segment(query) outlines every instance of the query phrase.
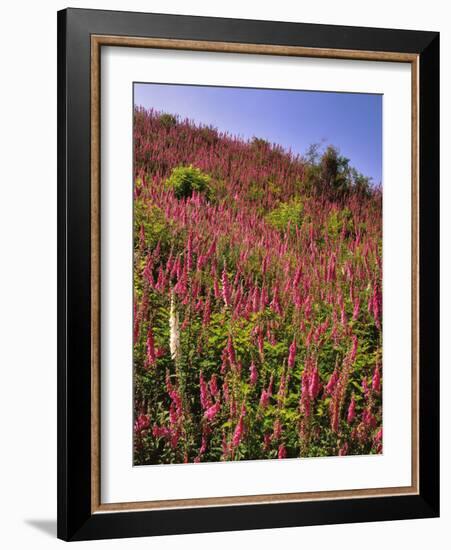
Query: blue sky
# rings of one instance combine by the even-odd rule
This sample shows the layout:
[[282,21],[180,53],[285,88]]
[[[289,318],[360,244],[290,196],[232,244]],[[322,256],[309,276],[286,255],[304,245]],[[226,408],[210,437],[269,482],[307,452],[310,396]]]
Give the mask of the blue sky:
[[297,153],[303,154],[310,144],[322,142],[326,145],[331,144],[337,147],[343,155],[350,159],[352,165],[365,175],[373,178],[374,183],[380,183],[382,175],[382,96],[377,94],[363,94],[217,87],[135,83],[134,88],[134,101],[137,105],[179,115],[197,122],[214,126],[219,129],[244,138],[259,137],[278,144]]

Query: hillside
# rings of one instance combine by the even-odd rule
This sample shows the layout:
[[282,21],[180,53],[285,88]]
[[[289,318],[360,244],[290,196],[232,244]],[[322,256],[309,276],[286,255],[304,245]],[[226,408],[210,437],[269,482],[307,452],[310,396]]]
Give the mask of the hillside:
[[134,260],[134,326],[135,464],[343,455],[376,453],[382,451],[381,368],[381,268],[382,219],[380,190],[374,188],[332,147],[304,159],[258,138],[248,141],[168,115],[136,108],[134,125],[135,207]]

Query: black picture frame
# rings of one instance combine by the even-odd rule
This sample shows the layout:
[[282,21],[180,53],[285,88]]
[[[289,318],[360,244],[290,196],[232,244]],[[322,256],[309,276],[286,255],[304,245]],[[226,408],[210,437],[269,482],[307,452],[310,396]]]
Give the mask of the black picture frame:
[[[439,33],[430,32],[184,16],[77,9],[58,11],[58,537],[65,540],[77,540],[284,527],[310,525],[437,517],[439,513]],[[90,114],[91,38],[93,34],[274,45],[418,54],[419,64],[419,417],[419,494],[402,496],[209,507],[91,513],[91,282],[90,172],[91,168],[91,119]]]

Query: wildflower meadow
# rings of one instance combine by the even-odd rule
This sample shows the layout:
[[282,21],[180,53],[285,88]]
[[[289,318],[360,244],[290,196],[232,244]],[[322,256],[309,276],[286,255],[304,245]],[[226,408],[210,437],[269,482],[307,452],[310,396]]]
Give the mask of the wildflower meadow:
[[382,190],[350,165],[335,146],[313,146],[302,156],[259,138],[248,140],[169,114],[135,106],[134,119],[134,465],[264,459],[278,459],[375,454],[382,452]]

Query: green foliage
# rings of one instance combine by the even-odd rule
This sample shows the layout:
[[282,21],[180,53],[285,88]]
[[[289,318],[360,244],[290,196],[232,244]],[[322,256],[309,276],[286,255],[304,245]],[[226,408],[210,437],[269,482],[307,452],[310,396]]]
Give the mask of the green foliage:
[[218,136],[217,131],[214,127],[210,126],[204,126],[198,130],[198,132],[200,136],[207,144],[212,145],[218,142]]
[[289,223],[292,228],[299,227],[302,223],[302,218],[304,207],[303,202],[298,198],[297,198],[285,203],[282,203],[275,209],[270,212],[266,215],[266,220],[271,226],[280,231],[285,231]]
[[246,197],[249,201],[257,202],[261,202],[265,196],[265,192],[264,187],[260,184],[256,182],[252,182],[248,189]]
[[166,181],[166,185],[174,190],[174,193],[177,199],[187,198],[191,196],[193,192],[202,193],[209,199],[211,192],[210,184],[211,178],[208,174],[203,173],[200,169],[191,165],[189,166],[181,166],[174,168],[170,176]]
[[349,159],[339,155],[338,150],[332,146],[328,146],[321,158],[320,166],[321,170],[321,181],[322,187],[335,197],[339,198],[346,194],[349,190],[351,182],[350,177]]
[[266,140],[262,138],[259,138],[254,136],[251,142],[253,147],[255,147],[257,149],[269,149],[270,147],[270,143]]
[[371,180],[372,179],[365,176],[354,168],[351,168],[350,171],[352,180],[353,188],[355,189],[356,193],[367,198],[371,197],[371,188],[370,184]]
[[135,246],[139,241],[139,235],[143,229],[146,245],[153,250],[159,241],[160,245],[168,243],[170,236],[170,224],[165,217],[164,213],[159,207],[140,198],[135,200],[134,205],[134,224]]
[[268,192],[270,193],[277,199],[281,196],[282,192],[282,190],[280,186],[271,181],[269,181],[268,184]]
[[212,178],[210,185],[210,191],[209,198],[211,202],[219,202],[223,200],[228,200],[230,194],[229,193],[228,183],[224,179],[218,178]]
[[177,124],[177,118],[173,115],[168,113],[164,113],[159,116],[159,121],[164,127],[168,129],[176,126]]
[[346,207],[342,209],[333,209],[328,218],[327,223],[327,231],[329,236],[337,237],[339,235],[344,231],[348,235],[353,231],[354,227],[353,218],[350,209]]
[[367,198],[371,196],[371,178],[366,177],[356,169],[350,165],[350,160],[344,156],[340,155],[338,149],[332,146],[328,146],[321,155],[321,145],[317,143],[310,146],[304,156],[305,162],[304,179],[303,184],[306,192],[315,191],[320,194],[324,194],[334,200],[340,200],[347,196],[351,192]]
[[313,143],[309,145],[305,154],[305,159],[307,164],[310,165],[314,165],[318,164],[318,161],[320,157],[320,153],[321,145],[320,143]]

